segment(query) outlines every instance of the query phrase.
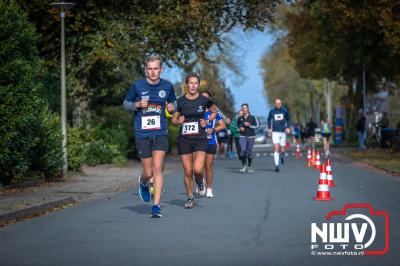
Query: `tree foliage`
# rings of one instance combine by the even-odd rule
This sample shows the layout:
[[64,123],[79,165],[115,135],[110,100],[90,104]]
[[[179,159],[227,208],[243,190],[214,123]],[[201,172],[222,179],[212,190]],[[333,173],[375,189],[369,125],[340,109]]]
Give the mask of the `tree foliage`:
[[41,81],[43,70],[36,46],[37,36],[34,26],[28,22],[27,18],[15,5],[0,1],[0,49],[0,172],[0,183],[7,184],[20,181],[30,176],[54,177],[60,173],[61,138],[59,132],[59,119],[49,112],[45,104],[40,98],[38,92],[42,85]]
[[[67,57],[70,95],[73,100],[75,115],[75,120],[81,121],[82,113],[86,113],[91,106],[90,102],[100,89],[101,95],[118,95],[121,101],[123,87],[126,91],[126,84],[142,72],[142,62],[146,55],[156,52],[163,56],[166,61],[172,62],[181,67],[197,58],[206,58],[207,53],[214,44],[221,48],[223,41],[222,35],[237,25],[241,25],[245,28],[252,28],[263,29],[267,23],[273,19],[273,13],[277,0],[258,1],[223,1],[219,0],[207,1],[192,0],[188,1],[177,0],[155,1],[124,1],[120,0],[112,1],[89,0],[79,2],[67,13],[66,24]],[[41,34],[39,42],[40,55],[46,59],[47,65],[57,68],[59,51],[59,13],[48,5],[52,1],[33,0],[28,4],[24,1],[17,1],[28,13],[31,21],[35,23]],[[105,83],[97,82],[99,71],[115,77],[104,79]],[[95,99],[96,103],[100,102],[104,99]]]
[[286,25],[288,32],[287,38],[291,56],[296,60],[296,67],[304,78],[328,78],[333,79],[341,76],[351,82],[353,78],[359,77],[364,69],[377,78],[383,77],[393,78],[399,70],[398,61],[400,54],[397,49],[399,34],[399,28],[395,29],[398,24],[399,4],[396,0],[384,0],[372,1],[362,0],[358,1],[348,0],[328,1],[317,0],[313,1],[298,1],[289,11],[286,15]]

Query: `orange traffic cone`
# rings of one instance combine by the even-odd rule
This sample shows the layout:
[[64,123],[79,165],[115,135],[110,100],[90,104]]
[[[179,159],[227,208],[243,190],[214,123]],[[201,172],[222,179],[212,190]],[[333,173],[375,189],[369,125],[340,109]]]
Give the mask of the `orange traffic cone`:
[[311,159],[312,161],[311,155],[311,151],[312,150],[308,149],[307,156],[307,166],[310,168],[312,165]]
[[320,154],[318,150],[316,153],[315,169],[320,170],[321,170],[320,167],[321,167]]
[[300,159],[300,146],[301,145],[297,144],[296,151],[295,155],[296,159]]
[[312,149],[311,164],[313,166],[315,166],[316,154],[314,149]]
[[316,196],[314,199],[314,200],[323,201],[329,201],[334,199],[332,198],[331,197],[326,172],[326,168],[325,164],[322,164],[320,172],[320,176],[318,184],[318,188]]
[[335,187],[335,183],[334,182],[332,168],[330,163],[330,159],[327,159],[326,165],[326,169],[328,182],[329,187]]

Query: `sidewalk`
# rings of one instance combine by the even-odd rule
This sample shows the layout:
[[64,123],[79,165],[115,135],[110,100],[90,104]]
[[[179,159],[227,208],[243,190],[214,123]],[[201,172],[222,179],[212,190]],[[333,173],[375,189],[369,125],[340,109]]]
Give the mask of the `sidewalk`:
[[[141,167],[140,163],[136,161],[131,161],[128,166],[122,167],[111,165],[101,165],[93,167],[83,167],[83,173],[69,177],[66,180],[58,182],[46,182],[39,185],[25,188],[0,191],[0,226],[8,224],[32,216],[38,216],[48,211],[99,198],[109,197],[114,193],[127,190],[132,187],[137,188],[136,179],[139,175],[141,171]],[[169,161],[165,164],[165,172],[167,173],[176,170],[178,166],[177,162]]]

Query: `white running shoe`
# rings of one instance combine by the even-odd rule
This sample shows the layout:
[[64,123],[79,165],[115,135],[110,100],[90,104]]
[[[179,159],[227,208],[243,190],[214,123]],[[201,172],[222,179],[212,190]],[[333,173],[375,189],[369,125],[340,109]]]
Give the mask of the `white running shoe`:
[[206,197],[209,198],[213,198],[213,193],[211,188],[207,188]]
[[240,173],[245,173],[247,168],[248,167],[244,166],[243,167],[240,171]]
[[206,194],[206,189],[204,185],[205,183],[203,178],[203,180],[201,184],[197,184],[196,191],[200,197],[204,197]]
[[254,173],[253,169],[251,167],[247,167],[246,170],[247,173]]

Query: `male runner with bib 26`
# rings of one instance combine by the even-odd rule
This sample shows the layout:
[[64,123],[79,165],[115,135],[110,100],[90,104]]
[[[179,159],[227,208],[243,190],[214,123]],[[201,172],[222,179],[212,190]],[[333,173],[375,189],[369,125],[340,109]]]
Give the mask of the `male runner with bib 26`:
[[160,74],[162,70],[162,60],[157,54],[149,57],[146,61],[145,67],[146,79],[135,81],[129,90],[124,102],[124,108],[128,111],[134,111],[134,128],[136,147],[143,169],[141,176],[138,179],[138,188],[140,197],[145,203],[151,200],[150,186],[149,181],[154,176],[154,191],[152,211],[152,218],[162,218],[160,204],[163,185],[163,167],[165,155],[169,148],[168,133],[168,124],[165,113],[165,108],[171,114],[174,110],[174,105],[176,98],[172,84],[165,80],[160,78]]
[[[282,101],[279,99],[275,99],[275,107],[270,110],[267,121],[268,125],[268,129],[269,135],[272,135],[272,139],[274,146],[274,153],[275,171],[279,173],[279,165],[283,165],[284,161],[286,141],[286,134],[290,134],[290,117],[289,113],[287,109],[282,107]],[[279,155],[279,145],[281,148],[281,152]]]

